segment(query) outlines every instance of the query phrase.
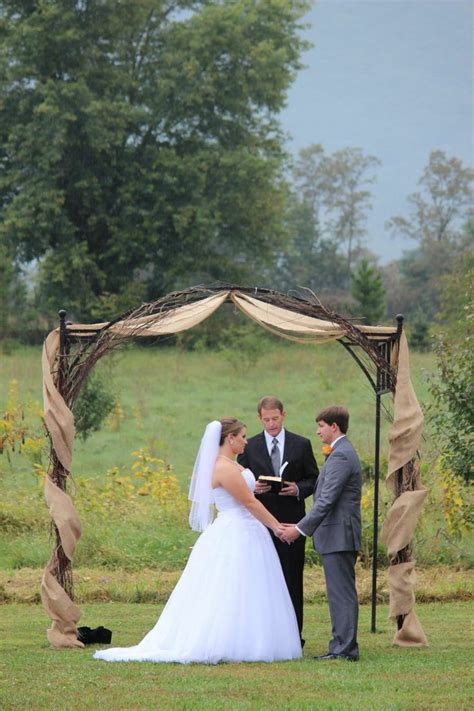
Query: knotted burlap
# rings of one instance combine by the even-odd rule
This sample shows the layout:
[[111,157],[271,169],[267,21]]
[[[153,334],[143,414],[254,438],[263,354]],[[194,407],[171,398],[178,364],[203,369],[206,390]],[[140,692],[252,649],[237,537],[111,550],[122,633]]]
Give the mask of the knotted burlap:
[[76,647],[81,648],[85,645],[77,639],[77,624],[81,615],[79,608],[72,601],[53,575],[52,572],[54,565],[52,559],[48,565],[43,574],[41,585],[41,598],[46,612],[53,621],[52,625],[47,631],[47,637],[51,645],[56,648],[71,648]]
[[415,491],[408,491],[401,494],[394,502],[386,516],[383,526],[381,538],[387,547],[389,558],[394,558],[398,552],[404,548],[411,542],[417,525],[419,514],[421,510],[428,492],[425,488]]
[[[53,375],[58,366],[59,336],[58,331],[52,331],[46,339],[42,353],[44,417],[58,459],[66,470],[70,471],[72,459],[72,449],[75,432],[73,415],[57,389]],[[53,575],[56,566],[55,551],[44,572],[41,587],[41,597],[44,608],[53,623],[47,634],[48,639],[54,648],[84,647],[77,639],[77,622],[80,617],[80,611]],[[62,548],[68,559],[72,560],[76,545],[81,535],[80,521],[71,498],[66,492],[62,490],[47,476],[45,480],[45,496],[51,517],[57,528]]]
[[392,486],[395,473],[414,458],[420,443],[423,425],[423,414],[412,385],[410,377],[408,346],[407,339],[403,331],[399,341],[399,346],[394,351],[393,365],[397,373],[396,389],[394,395],[394,418],[389,434],[389,451],[388,474],[386,480],[387,485]]
[[51,436],[55,452],[60,462],[67,471],[71,471],[73,441],[75,436],[74,417],[57,388],[52,374],[57,364],[59,349],[59,331],[55,330],[48,335],[44,343],[42,357],[43,390],[44,417],[46,426]]
[[389,614],[390,618],[395,620],[399,615],[404,615],[403,625],[396,633],[393,641],[396,645],[405,647],[412,646],[427,646],[427,640],[416,614],[413,609],[415,602],[415,586],[416,580],[415,565],[415,561],[413,560],[406,563],[390,566],[388,572],[388,578],[390,589],[390,603]]
[[[393,560],[399,552],[409,545],[413,537],[420,513],[428,492],[421,484],[418,465],[414,461],[421,438],[423,415],[410,380],[408,346],[405,334],[402,332],[394,363],[397,370],[396,389],[394,395],[394,419],[389,435],[389,463],[386,484],[393,489],[397,472],[410,464],[416,472],[414,490],[404,492],[396,498],[387,514],[381,533],[381,539],[387,547],[389,558]],[[420,623],[413,609],[415,601],[414,589],[415,583],[414,561],[389,566],[388,576],[390,596],[390,617],[394,619],[405,615],[401,629],[395,633],[394,644],[401,646],[423,646],[428,643]]]

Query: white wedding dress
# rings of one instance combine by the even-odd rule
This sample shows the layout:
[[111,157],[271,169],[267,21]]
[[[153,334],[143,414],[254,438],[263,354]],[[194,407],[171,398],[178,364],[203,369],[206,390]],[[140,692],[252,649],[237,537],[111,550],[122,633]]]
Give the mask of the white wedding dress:
[[[182,574],[155,626],[137,646],[96,651],[94,658],[109,661],[138,661],[196,663],[240,662],[289,660],[301,657],[301,644],[295,615],[275,548],[267,528],[257,520],[223,488],[214,489],[214,498],[218,513],[216,519],[199,537]],[[242,475],[251,490],[255,489],[255,480],[251,470],[243,470]]]

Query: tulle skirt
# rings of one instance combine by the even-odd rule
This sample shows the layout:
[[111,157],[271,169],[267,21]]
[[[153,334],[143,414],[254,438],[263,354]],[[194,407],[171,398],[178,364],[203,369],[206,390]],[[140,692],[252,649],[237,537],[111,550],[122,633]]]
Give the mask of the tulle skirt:
[[267,529],[247,512],[239,508],[221,512],[212,524],[200,536],[193,549],[186,567],[155,626],[137,646],[97,651],[93,657],[107,661],[138,661],[196,663],[240,662],[289,660],[301,657],[301,647],[296,618],[275,548]]

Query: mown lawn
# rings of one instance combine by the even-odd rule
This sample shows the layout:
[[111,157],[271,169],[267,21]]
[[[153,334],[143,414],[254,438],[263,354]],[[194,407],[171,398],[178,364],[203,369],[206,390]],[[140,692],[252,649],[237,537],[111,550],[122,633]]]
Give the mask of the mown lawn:
[[[325,604],[306,605],[305,634],[307,640],[304,660],[274,664],[226,664],[214,666],[137,663],[106,664],[92,659],[92,649],[56,651],[49,648],[44,633],[49,623],[41,607],[36,605],[4,605],[0,607],[0,708],[4,711],[11,709],[47,709],[51,711],[68,709],[178,709],[183,710],[216,709],[285,709],[297,711],[327,709],[404,709],[472,709],[473,688],[471,668],[473,647],[469,631],[470,604],[465,602],[418,604],[417,611],[431,645],[423,649],[400,649],[390,645],[394,627],[387,619],[387,606],[379,609],[379,633],[369,633],[370,608],[362,605],[360,628],[361,661],[357,664],[315,662],[311,656],[325,651],[329,630],[328,612]],[[113,630],[113,643],[120,646],[134,644],[154,623],[162,606],[146,604],[97,603],[84,605],[82,623],[93,627],[102,623]]]

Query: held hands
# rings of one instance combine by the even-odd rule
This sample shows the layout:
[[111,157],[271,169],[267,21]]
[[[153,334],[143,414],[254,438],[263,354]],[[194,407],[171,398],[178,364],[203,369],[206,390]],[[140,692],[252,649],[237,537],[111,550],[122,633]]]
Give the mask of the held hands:
[[293,542],[301,535],[297,529],[295,524],[283,524],[285,523],[279,525],[279,533],[277,534],[280,539],[290,545]]

